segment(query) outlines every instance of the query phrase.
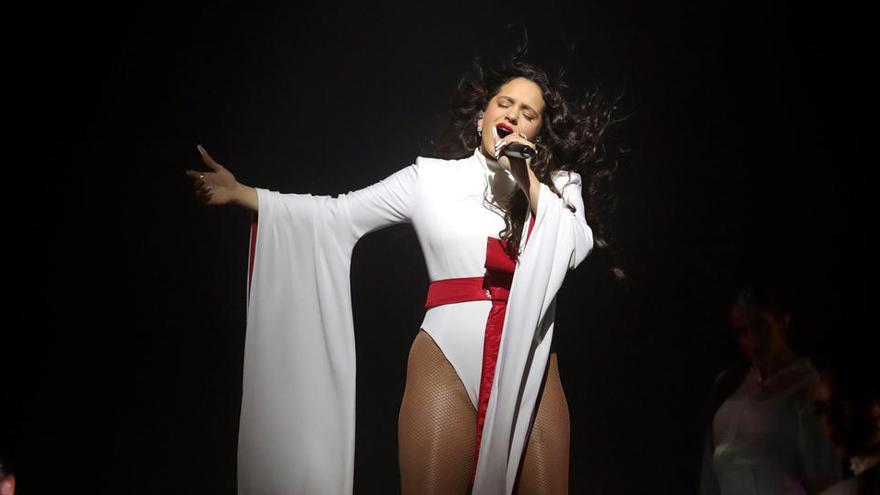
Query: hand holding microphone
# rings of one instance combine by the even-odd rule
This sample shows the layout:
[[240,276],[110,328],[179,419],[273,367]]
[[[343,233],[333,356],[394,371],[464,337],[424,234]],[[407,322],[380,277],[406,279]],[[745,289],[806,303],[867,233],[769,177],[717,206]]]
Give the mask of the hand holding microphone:
[[495,159],[505,168],[510,171],[517,182],[528,196],[531,186],[537,179],[531,167],[532,158],[537,154],[534,144],[527,140],[523,134],[514,132],[513,128],[502,123],[492,128],[493,135],[495,139]]
[[512,142],[503,148],[502,152],[505,156],[524,159],[530,159],[536,155],[536,151],[530,146],[516,142]]
[[534,157],[537,153],[534,147],[526,139],[523,135],[516,135],[511,130],[501,127],[501,133],[504,133],[503,138],[499,132],[498,126],[493,127],[493,134],[496,139],[495,150],[496,160],[503,155],[513,158],[528,160]]

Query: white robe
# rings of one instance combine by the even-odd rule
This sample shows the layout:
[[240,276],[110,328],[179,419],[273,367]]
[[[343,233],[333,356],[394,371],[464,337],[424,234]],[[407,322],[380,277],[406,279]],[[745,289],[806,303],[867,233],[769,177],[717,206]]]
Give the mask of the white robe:
[[[457,160],[417,157],[416,162],[370,186],[338,196],[287,194],[257,187],[259,210],[253,217],[248,273],[247,323],[238,452],[238,490],[240,494],[352,494],[353,487],[355,427],[355,346],[349,275],[351,255],[356,242],[367,233],[398,223],[411,222],[420,240],[431,280],[483,275],[482,266],[477,273],[456,273],[456,249],[463,249],[458,257],[484,260],[486,235],[498,236],[496,232],[474,229],[469,242],[461,242],[459,229],[450,233],[450,225],[471,226],[480,217],[453,197],[460,188],[485,187],[485,172],[499,170],[495,160],[486,160],[477,148],[472,156]],[[592,232],[585,219],[580,175],[563,171],[552,178],[566,201],[578,208],[574,214],[545,184],[541,184],[533,230],[522,248],[510,291],[492,388],[483,430],[473,495],[511,495],[547,362],[554,324],[555,297],[568,270],[576,267],[593,248]],[[480,362],[455,367],[466,386],[472,383]],[[444,351],[457,356],[476,355],[463,352],[461,342],[449,340]],[[531,216],[530,211],[523,225],[523,239]],[[476,241],[482,242],[482,253],[473,250]],[[443,223],[450,215],[456,217],[455,224]],[[435,326],[430,329],[439,335],[442,331]]]

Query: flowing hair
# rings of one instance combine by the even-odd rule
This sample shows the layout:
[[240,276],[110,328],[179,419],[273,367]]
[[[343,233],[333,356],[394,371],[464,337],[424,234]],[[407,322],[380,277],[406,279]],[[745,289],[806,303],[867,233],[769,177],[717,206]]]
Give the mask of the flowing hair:
[[[617,99],[609,101],[597,91],[587,91],[582,100],[568,100],[564,95],[569,86],[564,80],[564,69],[560,69],[556,77],[552,78],[542,69],[523,60],[526,46],[522,45],[495,67],[485,68],[479,57],[473,58],[472,69],[460,78],[453,93],[449,117],[439,139],[434,144],[434,153],[444,159],[460,159],[472,155],[476,147],[481,145],[481,139],[476,131],[476,124],[479,112],[486,109],[489,102],[506,82],[519,77],[526,78],[539,86],[545,103],[540,131],[536,141],[539,153],[532,159],[531,166],[537,178],[562,199],[550,176],[553,171],[564,170],[578,172],[583,180],[585,195],[585,217],[592,229],[595,246],[604,249],[609,256],[611,271],[619,281],[627,277],[615,261],[611,236],[606,222],[616,206],[616,197],[611,189],[618,162],[606,160],[606,134],[610,127],[626,119],[617,117]],[[529,200],[518,187],[505,200],[506,208],[501,208],[490,203],[484,194],[484,203],[497,211],[503,216],[506,226],[499,234],[499,238],[506,240],[508,254],[516,260]],[[573,213],[576,207],[566,205]]]

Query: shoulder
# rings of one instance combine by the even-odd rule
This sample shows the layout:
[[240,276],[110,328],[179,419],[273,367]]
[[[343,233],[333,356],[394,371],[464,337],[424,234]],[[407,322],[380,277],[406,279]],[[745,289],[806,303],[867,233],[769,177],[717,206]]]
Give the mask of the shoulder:
[[[571,204],[574,197],[582,195],[582,180],[580,174],[574,171],[558,169],[550,172],[550,176],[553,183],[559,193],[564,200]],[[574,201],[578,202],[583,201],[583,198]]]
[[420,168],[429,168],[439,166],[441,163],[447,161],[439,158],[422,156],[417,156],[415,161],[415,165]]
[[560,192],[566,187],[570,185],[582,185],[582,180],[581,176],[578,172],[574,171],[558,169],[550,172],[550,177],[554,184]]
[[794,381],[799,384],[799,388],[805,388],[810,389],[814,384],[818,376],[818,372],[810,359],[805,357],[799,357],[794,360],[789,367],[789,371],[792,375]]
[[429,168],[463,164],[469,161],[470,157],[466,157],[458,159],[446,159],[437,157],[417,156],[415,163],[417,166]]
[[479,165],[469,157],[458,159],[446,159],[434,157],[417,156],[414,165],[422,176],[436,179],[445,176],[456,175],[460,172],[466,169],[474,169]]
[[820,495],[858,495],[858,485],[856,479],[848,479],[839,482],[829,487],[820,493]]
[[799,416],[806,414],[811,415],[815,413],[814,404],[814,397],[816,382],[818,377],[818,373],[810,360],[804,357],[799,357],[786,367],[786,369],[780,373],[785,387],[787,396],[786,401],[789,408]]
[[815,375],[819,374],[811,359],[810,358],[802,356],[797,358],[793,361],[792,365],[801,372],[808,375]]

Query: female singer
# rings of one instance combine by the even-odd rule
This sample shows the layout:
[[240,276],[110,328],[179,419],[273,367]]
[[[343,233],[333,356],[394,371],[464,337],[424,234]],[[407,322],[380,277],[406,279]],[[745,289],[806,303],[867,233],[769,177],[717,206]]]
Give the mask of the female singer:
[[477,59],[474,72],[460,80],[449,127],[433,158],[422,157],[374,185],[335,197],[284,193],[244,185],[199,146],[207,172],[188,171],[198,197],[207,205],[237,204],[253,211],[248,278],[248,320],[239,447],[239,489],[240,493],[352,493],[354,448],[354,345],[348,273],[352,248],[362,235],[398,223],[411,223],[417,232],[430,276],[425,317],[409,352],[406,384],[399,415],[399,459],[402,494],[559,494],[568,493],[569,415],[552,341],[556,294],[567,271],[576,267],[595,246],[608,248],[604,219],[613,168],[600,158],[614,108],[594,92],[578,103],[567,102],[564,82],[521,60],[518,52],[496,69],[485,72]]

